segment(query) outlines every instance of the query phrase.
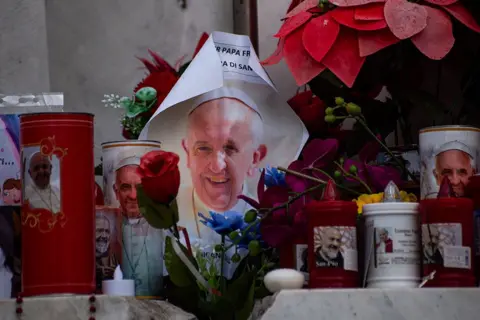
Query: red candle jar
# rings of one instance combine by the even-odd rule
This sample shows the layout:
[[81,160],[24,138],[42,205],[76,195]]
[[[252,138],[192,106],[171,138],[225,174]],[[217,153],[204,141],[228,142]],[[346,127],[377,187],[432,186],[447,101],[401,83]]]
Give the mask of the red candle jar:
[[279,260],[281,268],[295,269],[298,271],[303,273],[305,277],[305,283],[307,284],[309,279],[308,266],[308,240],[306,232],[295,237],[292,242],[286,244],[280,248]]
[[474,211],[473,215],[474,223],[474,252],[471,253],[474,255],[475,269],[474,271],[478,280],[476,281],[480,280],[480,175],[477,174],[469,178],[469,182],[467,188],[467,192],[469,197],[471,197],[474,202]]
[[357,214],[357,206],[355,202],[331,200],[333,201],[315,201],[308,204],[304,209],[307,216],[308,229],[307,233],[308,241],[308,248],[309,284],[309,288],[354,288],[358,287],[359,280],[358,275],[357,240],[356,230]]
[[93,135],[93,115],[84,113],[40,113],[20,115],[22,165],[22,181],[23,185],[22,200],[22,291],[25,296],[52,294],[89,294],[95,291],[95,248],[94,235],[95,217]]
[[425,287],[468,287],[475,286],[475,279],[472,259],[473,247],[473,200],[465,198],[448,198],[442,198],[421,200],[420,207],[422,238],[423,262],[423,276],[427,276],[435,271],[434,278],[426,283]]

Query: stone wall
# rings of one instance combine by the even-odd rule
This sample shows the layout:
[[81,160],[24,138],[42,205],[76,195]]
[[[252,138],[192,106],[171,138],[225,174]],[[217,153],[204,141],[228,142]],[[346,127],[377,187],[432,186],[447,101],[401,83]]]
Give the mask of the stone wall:
[[187,10],[182,10],[176,0],[163,1],[155,0],[132,1],[126,0],[84,0],[80,1],[66,0],[0,0],[0,93],[19,93],[49,91],[65,92],[66,111],[90,112],[96,114],[95,149],[96,163],[101,159],[100,144],[105,141],[122,139],[119,121],[122,111],[103,108],[103,94],[114,93],[130,95],[135,85],[142,79],[144,72],[135,56],[147,56],[148,47],[158,52],[172,65],[185,54],[189,60],[202,32],[222,31],[233,32],[233,14],[231,1],[215,0],[187,1]]

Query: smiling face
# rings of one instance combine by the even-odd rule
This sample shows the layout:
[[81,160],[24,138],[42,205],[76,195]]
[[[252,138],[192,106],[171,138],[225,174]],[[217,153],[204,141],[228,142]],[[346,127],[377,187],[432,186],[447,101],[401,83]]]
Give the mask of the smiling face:
[[31,178],[37,187],[41,189],[44,189],[48,187],[50,183],[50,181],[52,166],[50,161],[48,157],[41,155],[39,152],[34,154],[30,160],[29,167],[28,171]]
[[219,98],[202,104],[189,115],[187,137],[182,143],[187,155],[187,165],[190,170],[194,189],[201,201],[211,209],[219,212],[223,212],[233,207],[238,202],[237,197],[242,193],[242,189],[246,176],[252,176],[260,161],[266,156],[266,147],[257,143],[262,131],[262,123],[259,115],[239,100],[228,98]]
[[324,254],[329,258],[332,259],[336,258],[339,252],[341,245],[341,235],[340,233],[337,229],[333,228],[329,228],[324,231],[324,233],[322,239],[322,244],[321,249]]
[[137,186],[141,183],[141,179],[137,172],[137,165],[128,165],[121,168],[116,171],[116,180],[114,185],[114,189],[116,196],[117,200],[119,201],[122,212],[125,215],[129,218],[134,218],[139,217],[140,213],[137,200]]
[[468,184],[469,178],[476,173],[472,165],[472,158],[466,153],[459,150],[448,150],[437,155],[434,173],[438,186],[440,186],[442,181],[445,176],[448,177],[454,191],[457,196],[464,196],[465,190],[465,186]]

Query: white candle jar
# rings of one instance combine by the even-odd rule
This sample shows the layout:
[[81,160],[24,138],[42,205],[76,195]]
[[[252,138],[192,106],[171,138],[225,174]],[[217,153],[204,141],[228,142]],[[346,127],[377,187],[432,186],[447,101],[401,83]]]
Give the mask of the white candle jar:
[[365,217],[365,268],[364,283],[369,288],[410,288],[417,287],[421,281],[421,271],[420,236],[418,203],[389,202],[383,203],[367,204],[363,206],[363,213]]

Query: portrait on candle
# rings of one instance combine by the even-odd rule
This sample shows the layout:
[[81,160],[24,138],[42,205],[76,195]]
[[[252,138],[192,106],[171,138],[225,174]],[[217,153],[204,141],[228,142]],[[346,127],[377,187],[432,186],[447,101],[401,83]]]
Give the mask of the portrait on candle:
[[469,178],[476,174],[478,170],[480,135],[480,129],[474,128],[450,127],[436,127],[424,129],[420,131],[420,151],[421,173],[421,198],[435,198],[439,190],[443,178],[447,177],[456,196],[461,197],[465,196],[465,190],[469,182]]
[[387,228],[376,228],[375,231],[375,240],[376,238],[375,245],[376,253],[379,254],[389,253],[393,253],[393,242],[392,238],[393,234],[392,232],[393,228],[389,227]]
[[106,142],[102,144],[102,156],[103,184],[104,202],[106,206],[118,207],[122,209],[122,212],[128,216],[138,216],[138,208],[136,194],[136,187],[139,183],[140,179],[136,172],[141,157],[150,151],[160,149],[160,142],[154,141],[148,141],[136,140],[134,141],[118,141]]
[[122,271],[127,278],[135,281],[135,291],[137,296],[158,296],[161,289],[162,278],[163,274],[163,253],[164,239],[163,230],[151,227],[141,213],[137,201],[137,186],[141,184],[141,178],[137,171],[140,164],[140,158],[145,151],[143,147],[143,152],[139,154],[140,148],[135,152],[127,151],[118,153],[116,157],[116,161],[112,163],[112,188],[115,200],[113,207],[118,207],[119,213],[119,225],[121,253],[120,255]]
[[139,174],[137,173],[137,169],[140,163],[140,158],[135,156],[134,156],[119,160],[114,170],[114,174],[115,178],[113,186],[114,193],[119,205],[122,215],[129,218],[138,218],[141,216],[137,200],[137,186],[141,184],[141,180]]
[[23,186],[24,192],[23,202],[31,208],[38,209],[45,209],[54,214],[61,212],[61,180],[60,182],[61,163],[57,155],[53,154],[47,155],[41,152],[40,145],[24,147],[22,153],[23,178],[24,184]]
[[461,224],[455,223],[439,223],[437,224],[422,224],[422,238],[423,260],[423,264],[435,264],[444,266],[446,260],[452,259],[449,248],[462,246],[462,231]]
[[0,115],[0,184],[2,195],[0,202],[0,205],[15,206],[20,206],[21,198],[21,188],[20,184],[21,168],[21,163],[19,147],[19,119],[18,115],[10,114]]
[[356,253],[357,244],[355,227],[334,226],[328,227],[320,226],[314,228],[314,250],[316,266],[321,268],[325,267],[329,268],[333,267],[351,270],[353,265],[356,270],[357,260],[356,254],[352,254],[352,250]]
[[296,270],[297,270],[306,274],[308,274],[308,246],[305,244],[297,245],[299,244],[295,245],[296,265]]
[[113,275],[116,267],[120,264],[121,252],[119,237],[118,226],[120,212],[119,209],[110,207],[98,206],[96,208],[95,232],[96,274],[97,289],[101,289],[101,281],[109,279],[113,279]]

